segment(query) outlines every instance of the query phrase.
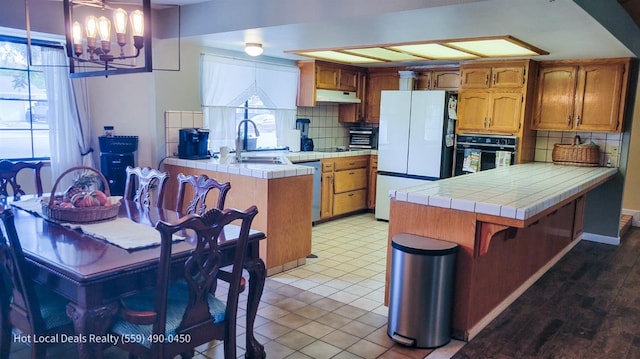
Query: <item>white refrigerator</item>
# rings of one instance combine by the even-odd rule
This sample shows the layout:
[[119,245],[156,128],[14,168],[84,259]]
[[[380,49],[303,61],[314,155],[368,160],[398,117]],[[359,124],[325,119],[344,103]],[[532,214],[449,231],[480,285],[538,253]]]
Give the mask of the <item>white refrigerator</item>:
[[452,173],[454,132],[455,128],[455,111],[456,95],[443,91],[382,91],[378,140],[378,167],[375,215],[377,219],[389,220],[389,192],[396,189],[414,186],[430,181],[451,177]]

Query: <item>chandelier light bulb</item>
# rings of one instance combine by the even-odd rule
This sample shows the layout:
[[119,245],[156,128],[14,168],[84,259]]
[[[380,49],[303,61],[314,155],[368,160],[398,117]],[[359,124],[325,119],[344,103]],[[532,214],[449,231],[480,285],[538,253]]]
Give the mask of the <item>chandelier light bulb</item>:
[[124,9],[120,8],[117,9],[113,11],[113,21],[116,34],[124,34],[126,33],[127,25],[127,13]]
[[134,36],[138,36],[143,37],[144,35],[144,16],[143,12],[139,10],[136,10],[131,13],[130,18],[132,29],[132,35]]
[[88,38],[96,39],[98,30],[97,18],[94,16],[88,16],[85,21],[85,27],[87,39]]
[[100,36],[101,41],[110,41],[111,23],[111,21],[107,18],[103,16],[101,16],[98,20],[98,32]]
[[245,51],[248,55],[253,56],[258,56],[262,54],[263,52],[262,44],[258,43],[246,43],[245,46]]
[[73,36],[73,43],[76,45],[81,45],[82,41],[82,31],[80,23],[76,20],[73,24],[72,30]]

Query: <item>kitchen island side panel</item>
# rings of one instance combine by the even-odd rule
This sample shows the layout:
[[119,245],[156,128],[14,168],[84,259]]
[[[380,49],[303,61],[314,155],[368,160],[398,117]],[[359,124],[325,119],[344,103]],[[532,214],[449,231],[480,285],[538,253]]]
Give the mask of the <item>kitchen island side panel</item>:
[[[389,244],[392,237],[399,233],[409,233],[454,242],[460,245],[456,268],[452,320],[453,336],[462,340],[470,340],[477,332],[515,299],[510,297],[515,291],[523,291],[523,286],[530,286],[529,281],[534,278],[564,251],[575,243],[576,200],[525,228],[515,228],[478,221],[474,213],[392,200],[391,218],[389,224]],[[390,245],[387,262],[387,285],[384,291],[388,299]]]
[[[170,179],[167,183],[165,191],[165,207],[174,209],[177,196],[177,176],[179,172],[188,175],[197,175],[204,174],[221,182],[231,182],[231,188],[226,197],[225,207],[230,208],[245,209],[254,204],[258,207],[259,212],[252,224],[252,228],[264,232],[267,238],[260,242],[260,257],[265,263],[268,273],[274,273],[282,272],[286,268],[302,265],[311,251],[312,213],[312,175],[273,178],[269,179],[245,176],[237,174],[164,164],[164,168],[170,175]],[[217,196],[212,194],[206,198],[207,208],[213,208],[216,204]],[[185,199],[191,198],[194,192],[187,187],[185,194]]]

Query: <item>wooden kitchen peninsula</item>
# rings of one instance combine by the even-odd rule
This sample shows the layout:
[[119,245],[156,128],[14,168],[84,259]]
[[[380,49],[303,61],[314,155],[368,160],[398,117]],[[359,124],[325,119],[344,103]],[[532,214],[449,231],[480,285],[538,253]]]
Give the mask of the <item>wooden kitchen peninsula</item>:
[[[582,233],[586,192],[616,176],[616,168],[559,166],[549,163],[528,163],[446,179],[392,192],[389,225],[389,244],[393,236],[399,233],[409,233],[458,243],[460,248],[457,259],[452,319],[453,337],[467,341],[471,339],[576,244]],[[388,245],[385,299],[388,306],[391,249]]]
[[[167,183],[165,191],[165,207],[174,209],[177,196],[177,175],[181,172],[186,175],[197,175],[204,174],[221,182],[231,182],[231,189],[227,195],[225,206],[243,209],[255,204],[259,211],[252,224],[252,228],[265,233],[267,239],[260,242],[260,257],[265,263],[269,276],[303,264],[311,251],[312,211],[312,184],[313,168],[289,164],[262,164],[222,162],[216,159],[198,160],[187,160],[175,158],[168,158],[163,162],[164,170],[170,173],[170,179]],[[207,199],[208,208],[215,207],[216,196]],[[185,198],[192,196],[191,189],[187,187]]]

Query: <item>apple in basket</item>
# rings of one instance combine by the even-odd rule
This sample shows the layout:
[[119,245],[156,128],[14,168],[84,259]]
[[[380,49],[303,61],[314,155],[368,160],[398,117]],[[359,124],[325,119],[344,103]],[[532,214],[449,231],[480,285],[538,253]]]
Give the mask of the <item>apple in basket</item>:
[[90,192],[85,192],[74,194],[70,201],[74,207],[95,207],[107,204],[107,198],[105,194],[101,191],[94,191]]

